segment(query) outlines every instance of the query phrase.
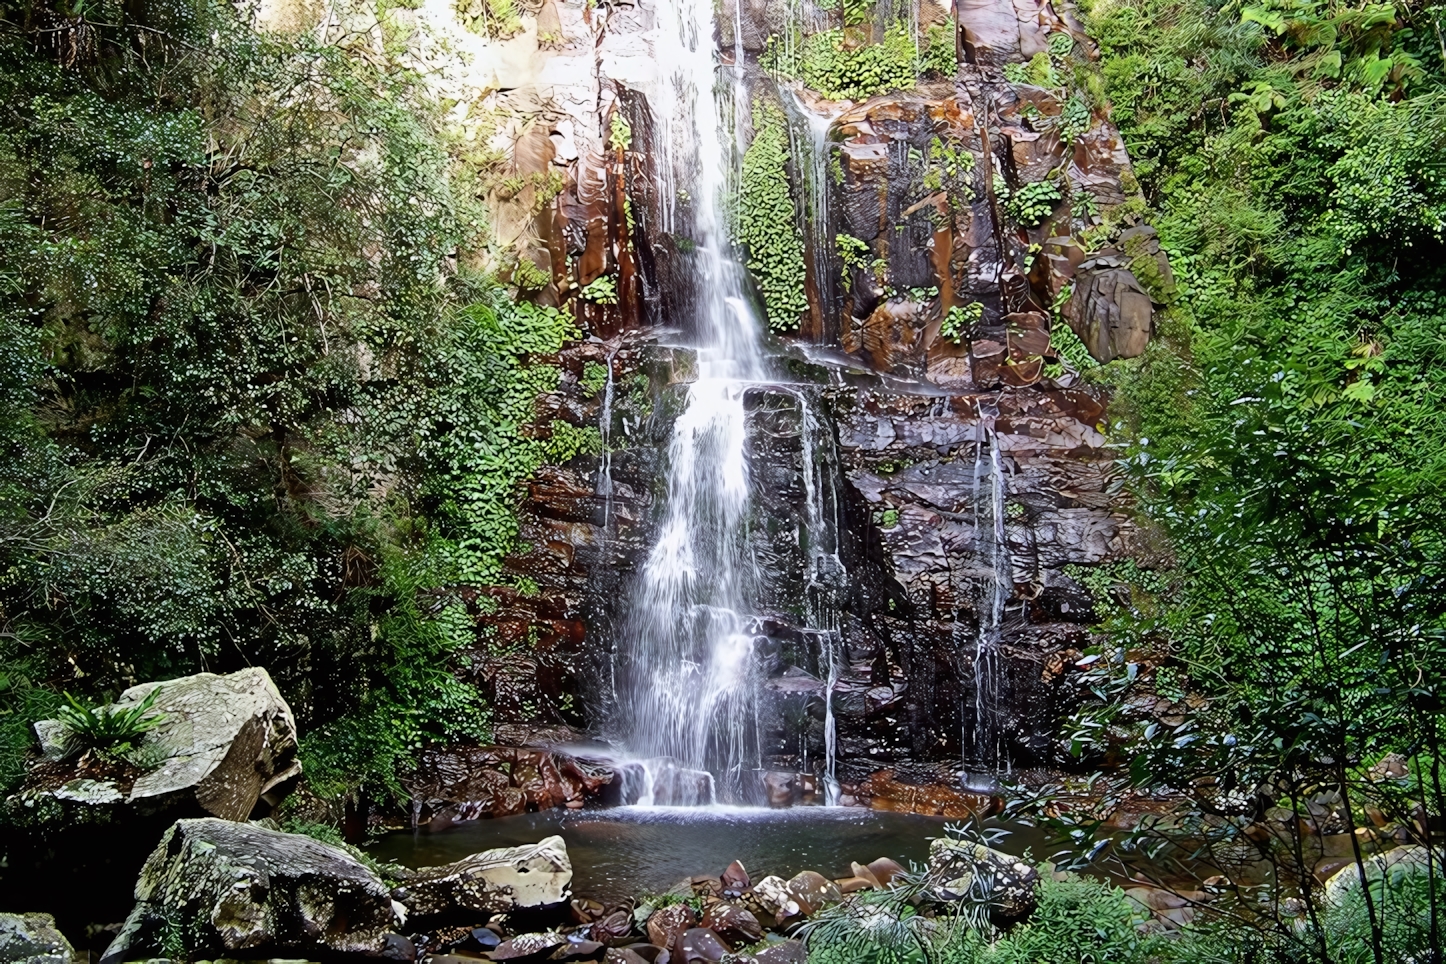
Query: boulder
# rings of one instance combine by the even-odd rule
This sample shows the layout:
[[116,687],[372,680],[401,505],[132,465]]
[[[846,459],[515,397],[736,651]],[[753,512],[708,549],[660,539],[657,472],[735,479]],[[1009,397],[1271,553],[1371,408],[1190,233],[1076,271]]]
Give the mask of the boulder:
[[679,903],[656,911],[647,919],[646,932],[651,943],[666,949],[671,949],[679,935],[696,925],[697,919],[693,911],[688,905]]
[[67,758],[67,730],[59,720],[42,720],[35,725],[44,758],[31,769],[22,788],[10,801],[13,814],[36,813],[43,822],[72,823],[106,822],[127,813],[194,812],[194,807],[232,822],[248,819],[261,796],[280,792],[301,772],[295,723],[291,713],[265,669],[253,667],[227,675],[204,673],[167,681],[140,684],[124,691],[114,707],[135,707],[156,690],[154,710],[164,721],[145,736],[133,761],[119,764],[82,755],[79,759]]
[[743,864],[735,859],[725,870],[721,876],[725,895],[736,896],[747,890],[750,885],[750,878]]
[[14,914],[0,913],[0,960],[12,964],[72,964],[75,954],[73,948],[57,928],[52,915],[39,913]]
[[743,908],[732,904],[720,901],[708,907],[703,916],[701,926],[715,933],[725,942],[734,948],[753,944],[762,938],[762,927],[755,915]]
[[383,954],[389,933],[402,924],[405,909],[394,903],[387,886],[348,852],[311,838],[213,818],[180,820],[167,832],[142,869],[135,887],[136,906],[102,959],[102,964],[115,964],[161,951],[166,933],[179,926],[187,936],[187,950],[195,955],[354,953]]
[[[1384,878],[1396,883],[1402,876],[1417,873],[1426,873],[1429,865],[1434,859],[1436,874],[1440,874],[1446,865],[1446,856],[1438,852],[1433,856],[1429,849],[1420,845],[1408,845],[1397,847],[1365,858],[1363,868],[1367,881],[1377,881]],[[1339,904],[1360,887],[1361,869],[1352,861],[1331,875],[1324,885],[1324,898],[1327,903]]]
[[785,940],[770,946],[758,952],[752,959],[755,964],[806,964],[807,958],[807,952],[803,943],[797,940]]
[[679,964],[716,964],[728,953],[728,949],[711,930],[703,928],[691,928],[678,937],[670,961]]
[[832,881],[813,871],[802,871],[788,881],[786,887],[805,915],[811,915],[826,906],[838,902],[842,895],[837,885]]
[[488,956],[494,960],[512,960],[522,958],[531,958],[563,947],[569,943],[567,937],[555,931],[548,931],[522,934],[500,943]]
[[782,926],[803,916],[804,912],[795,895],[791,893],[787,883],[775,875],[771,875],[757,882],[745,896],[752,910],[762,923],[768,926]]
[[551,836],[536,844],[482,851],[450,864],[404,872],[402,883],[392,894],[413,916],[426,917],[458,912],[494,913],[559,904],[567,900],[572,871],[565,844],[561,836]]
[[947,838],[936,838],[930,845],[928,876],[936,895],[945,900],[975,899],[988,901],[996,920],[1007,923],[1023,920],[1033,911],[1037,901],[1036,888],[1040,877],[1036,869],[1014,857],[984,845]]

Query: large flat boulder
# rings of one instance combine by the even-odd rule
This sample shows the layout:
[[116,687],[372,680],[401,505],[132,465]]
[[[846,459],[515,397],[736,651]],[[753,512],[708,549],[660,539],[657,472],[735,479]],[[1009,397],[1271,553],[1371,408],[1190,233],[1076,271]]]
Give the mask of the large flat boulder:
[[101,961],[112,964],[162,953],[165,936],[179,926],[192,956],[245,954],[308,955],[320,952],[381,953],[389,934],[404,922],[404,909],[394,903],[388,886],[347,851],[304,836],[211,818],[179,820],[165,835],[143,867],[135,888],[136,906]]
[[535,844],[483,851],[446,865],[409,871],[392,895],[415,917],[429,917],[464,912],[501,912],[559,904],[568,899],[572,870],[563,837],[553,835]]
[[20,791],[9,801],[12,814],[34,814],[35,822],[92,823],[117,819],[129,811],[145,813],[202,811],[233,822],[247,819],[263,795],[276,791],[301,772],[296,727],[290,709],[264,668],[252,667],[225,676],[208,673],[134,686],[125,691],[111,709],[134,707],[155,692],[154,711],[164,722],[143,737],[139,751],[123,760],[101,759],[92,754],[76,754],[68,742],[68,729],[58,720],[41,720],[35,726],[44,757],[31,768]]

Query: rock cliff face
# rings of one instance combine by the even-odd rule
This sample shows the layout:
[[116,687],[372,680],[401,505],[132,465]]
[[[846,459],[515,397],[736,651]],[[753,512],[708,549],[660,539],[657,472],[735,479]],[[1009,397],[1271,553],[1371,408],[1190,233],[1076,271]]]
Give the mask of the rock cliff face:
[[[742,67],[753,108],[738,110],[737,163],[771,116],[787,125],[790,209],[776,213],[804,266],[809,307],[776,345],[778,384],[749,393],[755,554],[767,574],[759,653],[770,678],[764,730],[769,767],[815,774],[824,753],[825,709],[837,721],[839,778],[865,802],[880,783],[954,781],[958,768],[1050,763],[1061,702],[1057,690],[1094,618],[1088,593],[1070,573],[1138,555],[1138,536],[1116,492],[1102,423],[1108,398],[1082,374],[1094,363],[1142,354],[1175,283],[1152,230],[1137,219],[1143,203],[1092,67],[1092,46],[1068,2],[1047,0],[916,0],[912,6],[879,4],[862,17],[813,5],[724,0],[717,19],[722,61]],[[443,65],[436,82],[467,106],[468,134],[499,159],[489,192],[498,244],[482,260],[513,282],[520,297],[574,306],[590,338],[564,351],[562,385],[538,402],[539,425],[557,419],[601,429],[608,452],[545,469],[527,486],[521,550],[510,564],[537,592],[496,589],[480,594],[473,680],[491,693],[502,739],[535,744],[586,728],[605,733],[614,707],[619,607],[651,538],[669,429],[691,372],[687,333],[669,330],[690,297],[692,242],[664,232],[659,168],[657,45],[665,43],[654,0],[623,4],[544,0],[503,30],[473,30],[443,1],[407,12],[436,43],[418,54]],[[868,95],[881,67],[850,69],[908,43],[909,89]],[[838,681],[827,701],[827,646],[841,646]],[[618,298],[596,297],[596,281],[607,278]],[[838,571],[819,576],[819,546]]]

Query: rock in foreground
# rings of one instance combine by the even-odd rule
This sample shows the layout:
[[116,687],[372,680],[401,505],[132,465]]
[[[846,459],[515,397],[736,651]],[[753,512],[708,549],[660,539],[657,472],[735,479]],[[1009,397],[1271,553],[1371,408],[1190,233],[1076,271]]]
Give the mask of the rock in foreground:
[[1010,855],[983,845],[947,838],[937,838],[931,843],[928,874],[937,895],[946,900],[974,899],[987,900],[997,922],[1008,923],[1020,921],[1033,912],[1037,901],[1036,890],[1040,875],[1034,868]]
[[136,907],[101,962],[112,964],[161,952],[165,933],[179,926],[187,936],[187,950],[196,955],[269,952],[278,953],[319,951],[381,953],[388,933],[402,924],[402,909],[394,904],[388,887],[366,867],[341,849],[307,837],[211,818],[177,821],[144,865],[135,889]]
[[0,914],[0,960],[12,964],[71,964],[75,956],[73,948],[56,927],[53,916],[41,913],[13,914]]
[[484,851],[447,865],[410,871],[393,895],[415,916],[428,917],[456,911],[481,912],[500,912],[558,904],[567,900],[572,871],[564,840],[559,836],[551,836],[536,844]]

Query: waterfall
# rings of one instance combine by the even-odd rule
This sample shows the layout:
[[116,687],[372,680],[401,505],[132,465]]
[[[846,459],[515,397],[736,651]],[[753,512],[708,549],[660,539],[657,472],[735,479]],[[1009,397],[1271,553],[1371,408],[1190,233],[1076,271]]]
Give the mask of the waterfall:
[[810,276],[826,325],[836,318],[841,307],[842,281],[835,252],[835,230],[829,206],[829,172],[830,146],[828,134],[836,115],[821,113],[807,106],[797,90],[791,86],[779,86],[787,119],[791,153],[800,185],[799,225],[809,261]]
[[[738,112],[747,109],[742,89],[743,53],[735,41],[734,64],[718,66],[713,43],[713,4],[707,0],[678,0],[657,5],[658,41],[653,48],[660,78],[656,115],[661,119],[660,160],[663,230],[692,240],[697,290],[691,328],[697,352],[696,373],[670,443],[663,517],[621,624],[618,652],[626,663],[626,679],[619,706],[625,746],[643,757],[675,760],[675,768],[711,772],[716,778],[698,792],[669,794],[668,803],[701,803],[716,792],[728,799],[742,798],[744,772],[762,765],[757,719],[761,680],[754,654],[753,600],[757,574],[747,547],[750,507],[745,392],[765,373],[758,325],[745,298],[742,268],[730,258],[722,214],[724,192],[737,159]],[[647,802],[662,802],[650,788]]]
[[994,771],[1005,760],[995,722],[999,691],[998,658],[1005,606],[1013,590],[1012,566],[1006,536],[1006,486],[995,421],[997,406],[980,401],[973,481],[973,519],[975,560],[981,576],[977,588],[975,605],[978,622],[973,663],[974,717],[973,740],[966,742],[966,754],[972,753],[973,759],[964,760],[966,772],[971,764]]
[[620,346],[613,346],[606,356],[606,375],[599,424],[599,430],[602,449],[596,489],[596,493],[603,498],[603,532],[605,538],[611,523],[612,499],[613,495],[611,437],[614,394],[614,360]]
[[814,631],[819,640],[820,661],[825,679],[825,769],[823,778],[826,805],[837,805],[840,794],[836,771],[836,723],[833,711],[833,698],[845,659],[840,621],[840,599],[847,575],[838,551],[839,501],[835,481],[838,476],[838,456],[836,444],[828,425],[818,419],[805,392],[799,392],[802,447],[801,451],[806,513],[800,543],[806,554],[805,595],[805,626]]

